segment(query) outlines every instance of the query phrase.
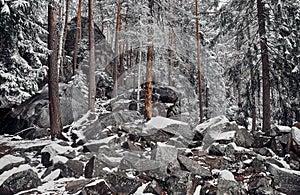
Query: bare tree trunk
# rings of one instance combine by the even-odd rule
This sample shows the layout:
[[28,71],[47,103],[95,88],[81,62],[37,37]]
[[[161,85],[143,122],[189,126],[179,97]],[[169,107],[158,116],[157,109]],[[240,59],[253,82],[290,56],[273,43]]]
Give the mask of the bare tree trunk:
[[91,112],[95,112],[95,99],[96,93],[95,74],[95,47],[94,28],[94,17],[93,8],[94,8],[93,4],[93,0],[89,0],[89,43],[89,109]]
[[271,124],[270,120],[271,116],[270,103],[270,85],[269,78],[270,80],[269,73],[269,64],[268,53],[267,42],[265,24],[264,9],[264,5],[261,0],[257,0],[258,19],[259,27],[260,42],[261,52],[262,67],[263,85],[263,131],[267,133],[269,132],[271,128]]
[[174,49],[175,35],[174,31],[172,28],[171,37],[171,48],[169,52],[169,85],[171,86],[173,85],[172,80],[173,68],[174,64],[173,59],[174,61]]
[[79,41],[81,38],[81,12],[82,0],[79,0],[78,3],[77,17],[76,30],[75,41],[73,57],[73,75],[77,74],[76,73],[77,65],[77,61],[78,45]]
[[64,41],[63,45],[65,46],[66,45],[67,33],[68,27],[67,29],[68,24],[68,20],[69,6],[69,0],[66,0],[65,3],[65,22],[64,37]]
[[198,90],[199,108],[199,122],[202,123],[203,121],[204,112],[203,114],[202,94],[202,83],[201,72],[200,55],[200,48],[199,31],[198,13],[198,0],[195,0],[196,14],[196,32],[197,50],[197,55],[198,73]]
[[57,54],[57,33],[56,29],[57,21],[57,16],[56,11],[54,7],[55,1],[53,0],[48,4],[48,29],[49,33],[48,36],[48,49],[51,50],[51,54],[49,55],[48,62],[48,68],[49,66],[48,74],[49,100],[50,120],[51,138],[54,139],[59,135],[61,134],[62,127],[60,107],[59,96],[58,77]]
[[140,80],[141,74],[141,69],[142,59],[142,55],[141,50],[142,44],[140,41],[140,46],[137,53],[137,63],[138,67],[137,80],[138,80],[137,83],[138,87],[137,85],[138,90],[137,95],[137,111],[140,111],[140,92],[141,88],[140,90],[141,86]]
[[61,8],[60,7],[59,17],[61,20],[61,28],[59,34],[58,54],[58,59],[57,63],[58,65],[58,69],[61,70],[59,75],[61,79],[59,80],[64,80],[63,69],[63,46],[64,42],[65,22],[65,16],[66,12],[65,11],[65,7],[64,0],[60,0]]
[[117,20],[116,25],[115,42],[115,50],[114,67],[113,76],[114,80],[114,84],[113,97],[116,97],[118,94],[118,65],[117,61],[118,53],[118,47],[119,35],[119,31],[120,27],[119,27],[121,23],[121,16],[122,2],[119,2],[118,5]]
[[146,77],[146,81],[145,98],[145,116],[147,120],[150,120],[152,117],[152,72],[153,54],[153,44],[152,41],[149,46],[148,44],[147,58],[147,62]]

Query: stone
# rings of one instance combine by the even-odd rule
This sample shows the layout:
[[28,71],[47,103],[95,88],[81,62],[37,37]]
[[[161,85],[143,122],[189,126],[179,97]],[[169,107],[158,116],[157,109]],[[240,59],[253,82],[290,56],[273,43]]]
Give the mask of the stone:
[[195,132],[191,129],[190,125],[186,124],[171,124],[167,126],[162,129],[162,130],[175,135],[180,136],[181,136],[187,140],[192,141],[195,136]]
[[113,126],[118,127],[116,126],[122,125],[126,123],[133,122],[137,121],[135,120],[143,119],[142,115],[138,112],[136,111],[122,110],[120,111],[106,114],[98,118],[95,122],[88,126],[82,131],[84,131],[83,135],[85,136],[87,141],[90,140],[96,140],[103,139],[104,136],[102,131],[108,127]]
[[142,172],[159,169],[161,166],[160,162],[158,161],[151,160],[144,158],[141,157],[133,153],[126,153],[121,162],[119,168],[123,170],[130,169],[131,169]]
[[[8,113],[5,118],[0,121],[0,134],[15,134],[25,129],[29,129],[23,133],[21,133],[24,137],[29,136],[32,140],[35,136],[39,137],[44,136],[49,134],[45,130],[50,127],[49,119],[48,96],[48,89],[46,86],[42,91],[36,94],[20,105]],[[66,84],[60,83],[59,87],[60,107],[63,111],[61,114],[62,122],[63,126],[69,125],[74,121],[79,119],[82,115],[86,113],[88,109],[87,99],[84,95],[79,88],[75,87],[72,83]],[[38,128],[34,128],[35,125]]]
[[199,133],[203,135],[204,135],[203,142],[203,148],[206,149],[213,143],[215,142],[222,143],[228,143],[234,140],[236,132],[239,128],[235,122],[229,122],[227,118],[225,116],[221,116],[209,120],[200,125],[197,126],[195,130]]
[[83,195],[109,195],[113,194],[113,193],[108,185],[105,181],[106,180],[101,179],[93,182],[85,186],[81,192],[78,194]]
[[49,133],[48,129],[44,128],[40,128],[40,127],[35,126],[30,128],[29,128],[20,132],[19,134],[18,132],[18,135],[25,139],[33,140],[43,138],[49,136],[50,136],[50,131]]
[[146,133],[141,133],[140,135],[150,146],[151,142],[157,143],[158,142],[165,142],[169,140],[170,138],[174,136],[174,134],[169,132],[167,132],[163,130],[152,129],[150,130]]
[[65,163],[59,162],[55,164],[54,165],[54,169],[60,169],[61,171],[61,177],[73,177],[78,178],[83,175],[83,171],[84,165],[83,163],[77,160],[69,160]]
[[105,180],[108,184],[109,185],[112,192],[118,194],[133,194],[137,189],[142,184],[140,180],[136,178],[130,178],[117,173],[109,173],[105,176]]
[[67,192],[71,194],[75,194],[77,193],[81,190],[83,190],[83,189],[86,185],[90,183],[90,180],[88,179],[83,179],[85,180],[81,180],[71,181],[67,182],[67,184],[65,188]]
[[265,135],[259,132],[255,133],[254,134],[254,141],[252,145],[253,148],[258,148],[269,147],[272,137],[268,136]]
[[42,185],[42,183],[37,174],[32,170],[30,169],[15,173],[9,177],[4,181],[0,187],[0,194],[6,195],[15,194],[22,191],[29,190],[33,188],[35,188],[41,185]]
[[276,165],[272,164],[268,164],[267,169],[270,173],[273,181],[273,185],[276,186],[276,189],[281,192],[288,194],[286,195],[290,195],[299,194],[300,192],[300,185],[299,187],[300,180],[300,176],[299,172],[294,171],[283,168],[281,168]]
[[202,165],[198,163],[198,162],[191,159],[185,156],[181,155],[179,155],[178,158],[178,160],[183,167],[187,170],[193,173],[194,174],[198,175],[204,178],[211,178],[212,176],[210,171]]
[[209,148],[208,150],[210,155],[220,156],[224,156],[225,154],[225,146],[220,144],[215,143],[217,144],[212,144]]
[[177,161],[178,149],[173,146],[168,145],[161,143],[157,143],[157,148],[153,150],[152,151],[151,155],[151,159],[159,162],[161,167],[162,171],[166,172],[167,168],[169,163],[176,163]]
[[10,154],[10,153],[13,148],[10,146],[8,146],[4,144],[0,143],[0,158],[8,154]]
[[266,175],[262,173],[260,174],[256,174],[250,177],[249,182],[248,189],[248,193],[253,194],[276,194],[271,185],[270,186],[272,178],[266,176]]
[[251,147],[254,141],[254,139],[253,135],[244,128],[240,128],[238,129],[237,129],[235,137],[235,141],[236,145],[248,148]]
[[159,101],[161,101],[163,103],[174,103],[179,99],[178,95],[176,88],[169,86],[158,86],[160,87],[155,87],[154,89],[154,93],[160,94],[159,95]]
[[178,195],[187,194],[187,185],[188,181],[189,180],[185,181],[177,177],[171,176],[165,179],[167,180],[165,182],[167,193],[170,194]]
[[119,166],[120,163],[122,158],[120,157],[114,157],[110,159],[110,158],[105,155],[101,153],[99,155],[91,157],[90,159],[85,166],[85,171],[84,171],[86,179],[87,178],[91,178],[101,176],[103,175],[103,171],[105,167],[106,168],[112,169]]
[[229,194],[233,195],[238,194],[242,194],[238,185],[238,183],[235,179],[233,174],[230,171],[226,170],[222,170],[219,174],[219,178],[217,186],[217,194]]
[[157,195],[159,195],[163,194],[163,189],[161,185],[156,180],[152,180],[150,184],[147,185],[143,192],[144,193],[149,193]]
[[9,170],[15,167],[21,166],[20,165],[25,163],[25,159],[21,157],[18,157],[8,154],[0,158],[0,175],[4,172]]
[[281,143],[279,139],[279,137],[273,137],[275,138],[271,139],[270,148],[274,153],[281,157],[283,157],[289,152],[286,150],[286,146],[285,148]]

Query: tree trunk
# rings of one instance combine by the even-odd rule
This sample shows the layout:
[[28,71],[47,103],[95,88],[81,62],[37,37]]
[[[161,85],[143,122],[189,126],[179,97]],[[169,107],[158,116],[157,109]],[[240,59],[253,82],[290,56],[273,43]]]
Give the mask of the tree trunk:
[[146,77],[146,81],[145,98],[145,116],[147,120],[150,120],[152,117],[152,71],[153,53],[153,44],[152,41],[148,47],[147,56],[147,62]]
[[114,84],[113,97],[116,97],[118,94],[118,65],[117,61],[118,55],[118,49],[119,33],[121,21],[121,16],[122,2],[119,2],[118,5],[117,20],[116,25],[115,42],[115,50],[114,67],[113,76]]
[[58,59],[57,63],[58,65],[58,69],[61,70],[59,76],[60,74],[60,80],[62,81],[64,80],[63,69],[63,46],[64,42],[65,22],[65,16],[66,12],[65,11],[65,7],[64,0],[61,0],[60,2],[61,6],[59,16],[61,20],[61,28],[59,34],[58,54]]
[[169,85],[171,86],[173,85],[172,80],[172,75],[174,63],[173,61],[174,59],[174,49],[175,35],[174,31],[172,28],[171,37],[171,47],[169,53]]
[[65,22],[64,37],[64,41],[63,45],[65,46],[66,45],[67,33],[68,27],[67,29],[68,24],[68,20],[69,6],[69,0],[66,0],[65,3],[65,9],[66,7],[65,12]]
[[265,24],[264,9],[263,11],[264,6],[262,2],[262,0],[257,0],[258,19],[259,27],[260,42],[261,52],[262,67],[263,85],[263,131],[267,133],[269,132],[271,128],[270,121],[271,116],[270,111],[270,97],[269,68],[268,50],[267,46],[267,42]]
[[95,47],[94,28],[94,17],[93,8],[94,8],[93,4],[93,0],[89,0],[89,43],[89,109],[91,112],[95,112],[95,99],[96,93],[95,74]]
[[137,111],[140,111],[140,91],[141,85],[140,81],[141,73],[142,57],[142,52],[141,54],[142,50],[141,52],[142,43],[140,41],[140,46],[137,52],[137,64],[138,68],[137,79],[138,80],[137,83],[138,87],[137,85],[138,90],[137,95]]
[[195,0],[196,14],[196,32],[197,50],[197,55],[198,73],[198,88],[199,110],[199,122],[202,123],[203,121],[203,116],[204,116],[203,112],[202,95],[202,83],[201,72],[200,55],[200,48],[199,31],[198,13],[198,0]]
[[48,5],[48,32],[49,30],[48,38],[48,49],[52,51],[48,58],[48,68],[49,66],[48,72],[49,102],[50,120],[51,138],[54,139],[59,135],[61,134],[62,126],[60,108],[59,96],[58,77],[57,54],[57,30],[56,32],[57,16],[56,11],[54,7],[55,1],[52,0]]
[[79,0],[78,3],[77,17],[76,30],[75,41],[73,57],[73,75],[77,74],[76,73],[77,65],[77,61],[78,45],[80,44],[78,44],[81,38],[81,12],[82,0]]

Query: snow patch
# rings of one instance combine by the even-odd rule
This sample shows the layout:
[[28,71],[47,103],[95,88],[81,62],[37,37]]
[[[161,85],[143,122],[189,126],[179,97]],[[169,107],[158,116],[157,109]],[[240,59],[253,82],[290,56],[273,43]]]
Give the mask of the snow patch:
[[299,129],[296,127],[292,127],[292,136],[294,140],[297,144],[298,145],[300,145],[300,129]]
[[233,174],[229,171],[227,170],[224,170],[220,171],[220,173],[219,178],[222,179],[229,181],[236,181]]
[[162,129],[170,125],[175,124],[184,125],[188,125],[188,123],[167,118],[160,116],[156,116],[158,117],[153,117],[151,120],[146,123],[145,122],[146,128],[145,128],[146,130],[154,128],[157,129]]
[[0,170],[4,168],[6,166],[10,164],[14,164],[21,163],[25,161],[25,159],[20,157],[16,157],[12,155],[9,154],[4,156],[0,159]]
[[41,181],[46,182],[52,181],[58,178],[61,172],[61,171],[62,170],[58,169],[54,171],[47,176]]
[[287,126],[275,125],[279,130],[279,131],[283,133],[287,133],[291,132],[291,128]]
[[8,171],[6,171],[2,174],[0,176],[0,186],[2,185],[5,180],[6,180],[12,175],[16,173],[30,169],[32,169],[31,166],[30,166],[26,164],[22,165],[18,166],[20,167],[16,167]]
[[140,186],[133,195],[152,195],[152,193],[143,193],[146,188],[151,182],[147,182],[149,183],[145,183]]

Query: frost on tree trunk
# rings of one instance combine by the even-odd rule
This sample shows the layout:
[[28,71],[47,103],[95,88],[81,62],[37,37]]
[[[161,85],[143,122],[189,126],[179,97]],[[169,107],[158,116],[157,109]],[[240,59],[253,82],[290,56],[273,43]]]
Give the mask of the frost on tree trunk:
[[269,132],[271,128],[270,121],[270,96],[269,67],[268,51],[267,44],[266,31],[265,27],[264,6],[262,2],[262,0],[257,0],[258,19],[259,27],[260,44],[261,50],[262,71],[263,81],[263,131],[265,132]]
[[94,29],[94,25],[93,6],[93,0],[89,0],[89,109],[91,112],[95,112],[95,99],[96,93],[95,74],[95,46]]
[[200,55],[200,49],[199,34],[199,30],[198,13],[198,0],[195,0],[196,14],[196,32],[197,50],[197,55],[198,73],[198,89],[199,107],[199,122],[202,123],[203,121],[204,112],[203,114],[202,94],[202,83],[201,72]]
[[73,57],[73,75],[75,75],[76,74],[77,64],[78,45],[81,37],[81,12],[82,0],[79,0],[78,3],[77,17],[76,30],[75,41]]
[[48,6],[48,32],[49,30],[48,38],[48,49],[52,51],[48,58],[48,64],[49,68],[48,77],[49,97],[50,123],[51,135],[52,139],[53,139],[59,135],[60,135],[62,127],[60,108],[59,95],[58,80],[58,76],[57,53],[57,34],[56,29],[57,17],[55,8],[53,7],[55,2],[51,1]]

